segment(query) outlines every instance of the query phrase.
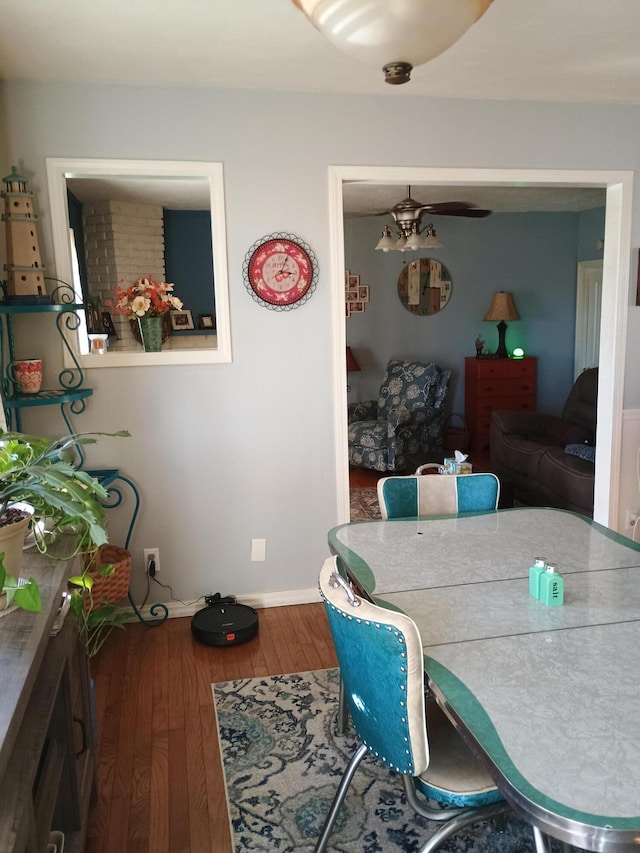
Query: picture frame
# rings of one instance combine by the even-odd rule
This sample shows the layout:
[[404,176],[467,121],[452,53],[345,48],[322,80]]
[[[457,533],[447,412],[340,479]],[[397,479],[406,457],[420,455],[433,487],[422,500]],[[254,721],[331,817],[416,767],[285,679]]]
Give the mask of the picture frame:
[[202,330],[208,330],[215,331],[216,326],[215,322],[215,318],[213,314],[200,314],[198,322],[198,328]]
[[194,324],[191,310],[185,309],[183,310],[175,310],[171,312],[171,321],[172,329],[176,331],[189,330],[194,330]]
[[368,304],[370,299],[370,290],[369,285],[360,284],[360,275],[351,273],[348,269],[345,272],[345,316],[348,318],[357,313],[363,313],[366,309],[366,304]]
[[109,341],[113,340],[117,340],[118,336],[113,321],[111,314],[108,312],[101,312],[102,325],[104,332],[109,336]]

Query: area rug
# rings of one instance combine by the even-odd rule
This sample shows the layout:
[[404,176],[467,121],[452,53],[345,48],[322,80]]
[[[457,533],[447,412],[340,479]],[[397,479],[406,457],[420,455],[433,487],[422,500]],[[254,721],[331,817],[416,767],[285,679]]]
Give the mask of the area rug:
[[[335,735],[339,670],[333,669],[212,684],[223,764],[234,851],[274,851],[303,853],[313,849],[342,774],[357,744],[352,733]],[[355,775],[327,848],[335,853],[379,853],[383,851],[417,851],[438,825],[415,815],[405,800],[401,778],[367,755]],[[511,816],[499,831],[488,821],[466,829],[439,849],[459,853],[533,853],[530,827]]]
[[377,489],[374,487],[366,487],[362,488],[355,488],[350,490],[350,517],[351,521],[358,521],[372,519],[380,519],[381,515],[377,495]]

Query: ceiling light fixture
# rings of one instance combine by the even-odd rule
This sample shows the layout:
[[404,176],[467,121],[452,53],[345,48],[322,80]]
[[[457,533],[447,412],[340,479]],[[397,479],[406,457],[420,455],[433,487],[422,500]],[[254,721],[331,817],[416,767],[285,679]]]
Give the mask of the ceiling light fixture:
[[410,197],[411,186],[407,186],[407,198],[392,208],[389,212],[393,218],[398,230],[395,235],[388,226],[384,227],[379,241],[375,248],[384,252],[395,251],[413,251],[421,249],[434,249],[441,248],[442,244],[431,222],[421,230],[421,220],[426,208],[430,207],[417,202]]
[[318,30],[339,50],[364,64],[383,69],[386,82],[395,85],[408,82],[413,68],[425,63],[441,54],[457,41],[486,11],[493,0],[377,0],[292,0]]

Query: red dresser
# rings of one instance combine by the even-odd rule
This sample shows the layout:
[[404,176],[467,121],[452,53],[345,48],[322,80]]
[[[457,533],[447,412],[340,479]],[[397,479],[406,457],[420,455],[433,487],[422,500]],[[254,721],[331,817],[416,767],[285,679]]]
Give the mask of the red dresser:
[[465,420],[471,432],[471,448],[476,451],[489,449],[490,414],[493,409],[500,409],[534,411],[536,406],[537,357],[526,357],[519,359],[499,359],[467,357],[465,361]]

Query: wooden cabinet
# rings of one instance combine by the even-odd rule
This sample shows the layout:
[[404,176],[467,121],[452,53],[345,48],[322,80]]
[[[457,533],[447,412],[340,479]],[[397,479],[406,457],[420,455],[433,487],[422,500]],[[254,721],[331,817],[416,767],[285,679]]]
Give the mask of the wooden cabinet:
[[21,573],[38,580],[44,608],[39,614],[16,611],[0,619],[0,665],[3,675],[3,689],[0,693],[0,850],[4,853],[47,853],[50,831],[61,831],[65,837],[65,853],[81,853],[84,849],[89,802],[95,786],[95,729],[86,656],[79,645],[75,626],[69,613],[58,635],[49,636],[67,579],[74,569],[69,562],[58,562],[39,555],[27,555]]
[[488,359],[468,357],[465,360],[465,419],[471,432],[471,448],[475,451],[489,450],[490,413],[495,409],[520,410],[531,411],[536,409],[537,357],[526,357],[519,359]]

